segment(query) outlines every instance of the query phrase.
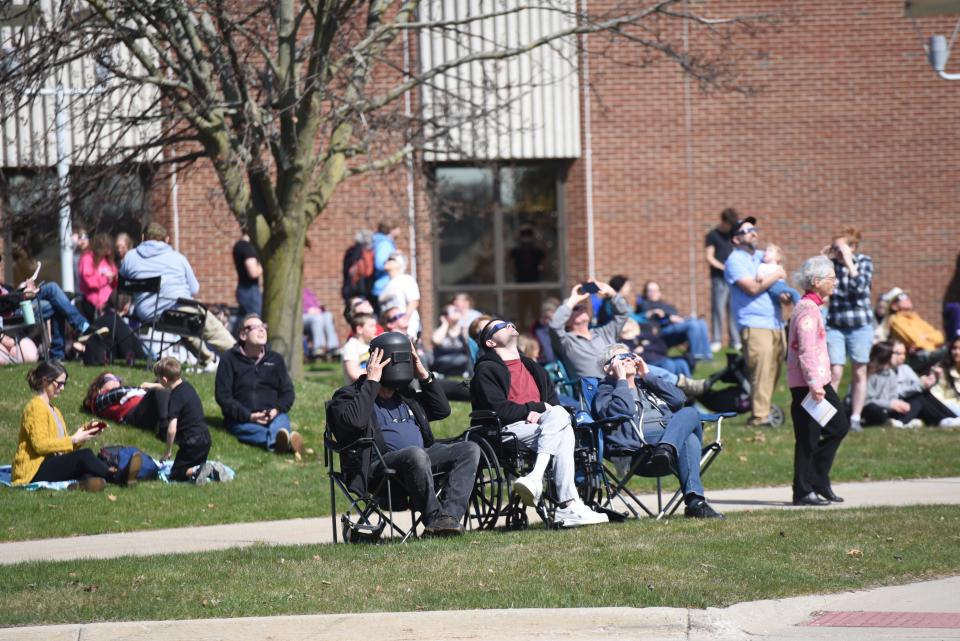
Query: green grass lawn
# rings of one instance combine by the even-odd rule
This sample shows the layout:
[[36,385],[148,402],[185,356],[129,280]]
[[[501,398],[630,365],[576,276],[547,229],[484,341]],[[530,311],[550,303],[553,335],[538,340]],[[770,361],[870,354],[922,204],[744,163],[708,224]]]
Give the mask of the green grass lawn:
[[[213,436],[211,457],[234,467],[238,477],[230,484],[213,484],[201,488],[180,484],[142,483],[131,489],[110,488],[101,494],[0,489],[0,541],[196,525],[316,516],[329,513],[329,499],[322,454],[323,406],[341,380],[338,365],[316,365],[297,386],[297,401],[290,415],[311,450],[300,463],[239,443],[222,429],[219,410],[213,398],[213,375],[189,375],[202,397]],[[933,429],[909,430],[873,429],[850,436],[841,447],[833,474],[836,481],[901,478],[960,476],[960,431]],[[787,484],[791,481],[793,440],[790,424],[780,429],[759,431],[745,427],[745,415],[724,424],[724,452],[704,480],[709,489]],[[21,411],[30,394],[25,381],[26,367],[0,367],[0,461],[11,463],[15,451]],[[72,428],[87,419],[79,408],[87,385],[101,370],[69,363],[70,380],[57,404]],[[164,445],[149,434],[132,427],[112,425],[91,445],[94,449],[111,444],[135,445],[158,457]],[[452,416],[434,427],[438,436],[455,436],[467,426],[469,406],[455,403]],[[145,370],[120,367],[114,369],[132,383],[146,379]],[[786,409],[790,403],[784,384],[779,385],[774,400]]]
[[886,509],[771,511],[731,515],[725,522],[643,520],[568,531],[548,531],[538,527],[522,532],[472,533],[458,539],[421,540],[404,545],[266,547],[173,556],[23,564],[0,568],[0,625],[54,624],[116,620],[157,620],[350,612],[490,608],[625,606],[721,607],[746,600],[842,591],[956,574],[960,567],[960,506],[918,506]]

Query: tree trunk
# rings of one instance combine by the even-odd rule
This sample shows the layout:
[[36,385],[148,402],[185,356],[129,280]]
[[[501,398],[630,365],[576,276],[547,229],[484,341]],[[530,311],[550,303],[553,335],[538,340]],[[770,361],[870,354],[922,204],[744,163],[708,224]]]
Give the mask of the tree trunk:
[[288,212],[267,240],[257,239],[264,269],[264,320],[268,324],[271,348],[283,356],[292,377],[300,378],[303,371],[302,314],[302,291],[305,242],[307,227],[306,217],[301,213]]

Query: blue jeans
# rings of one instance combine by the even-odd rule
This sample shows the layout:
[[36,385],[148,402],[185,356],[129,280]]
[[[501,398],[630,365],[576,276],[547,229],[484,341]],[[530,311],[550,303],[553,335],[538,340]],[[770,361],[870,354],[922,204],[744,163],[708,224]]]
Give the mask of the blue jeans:
[[238,285],[236,289],[236,296],[238,304],[238,312],[236,322],[233,329],[235,334],[239,334],[239,330],[244,318],[247,314],[262,314],[262,294],[258,284],[250,285]]
[[660,366],[648,364],[649,371],[649,375],[659,379],[661,379],[674,385],[676,385],[679,380],[678,375]]
[[712,355],[706,322],[697,318],[688,318],[681,322],[670,324],[661,328],[661,337],[668,346],[674,346],[687,342],[689,351],[696,360],[712,360]]
[[310,335],[314,351],[335,351],[339,346],[339,341],[335,327],[332,312],[324,311],[316,314],[303,314],[303,324],[304,328]]
[[65,358],[65,323],[68,322],[79,334],[85,332],[89,327],[89,322],[70,301],[58,284],[51,282],[45,282],[40,286],[37,298],[40,303],[42,318],[50,321],[51,326],[50,347],[50,353],[52,357],[59,360]]
[[716,275],[711,274],[711,306],[712,340],[717,343],[722,343],[724,318],[728,321],[729,348],[740,348],[740,339],[732,304],[732,299],[729,286],[722,274]]
[[700,462],[703,444],[703,433],[699,413],[693,407],[685,407],[674,414],[665,428],[643,425],[644,438],[649,443],[668,443],[676,449],[680,484],[685,497],[694,494],[700,497],[705,496],[700,474]]
[[234,424],[227,427],[228,432],[235,436],[240,442],[266,448],[269,452],[273,450],[277,434],[280,429],[290,430],[291,426],[289,416],[284,413],[279,413],[271,422],[266,425],[251,422]]
[[656,366],[676,375],[683,375],[688,378],[692,378],[692,373],[686,359],[683,358],[667,357],[662,360],[656,362]]

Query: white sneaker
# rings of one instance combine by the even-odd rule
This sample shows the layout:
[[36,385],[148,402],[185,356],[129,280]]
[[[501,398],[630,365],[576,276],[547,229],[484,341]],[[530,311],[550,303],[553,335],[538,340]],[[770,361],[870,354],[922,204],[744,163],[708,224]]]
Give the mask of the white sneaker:
[[558,507],[556,510],[554,516],[555,521],[563,528],[570,528],[596,524],[607,523],[609,520],[607,514],[597,513],[592,510],[579,500],[575,500],[569,504],[566,508]]
[[530,507],[535,507],[539,502],[542,491],[542,479],[528,475],[516,479],[513,484],[513,493],[519,496],[524,505]]
[[940,421],[939,426],[942,427],[960,427],[960,417],[949,417]]
[[885,426],[889,427],[900,428],[904,428],[905,426],[903,422],[897,419],[890,418],[886,421]]
[[918,418],[914,418],[905,425],[906,428],[911,428],[911,429],[923,427],[924,425],[923,421]]
[[716,353],[717,352],[721,351],[722,347],[722,343],[718,342],[713,342],[710,344],[711,350],[711,351]]

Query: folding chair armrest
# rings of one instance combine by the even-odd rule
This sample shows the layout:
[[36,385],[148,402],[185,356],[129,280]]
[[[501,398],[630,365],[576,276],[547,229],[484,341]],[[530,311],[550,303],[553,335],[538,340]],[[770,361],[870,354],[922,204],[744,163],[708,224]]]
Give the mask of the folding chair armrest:
[[324,446],[335,452],[340,453],[345,450],[352,448],[359,445],[364,445],[366,446],[375,445],[375,440],[371,437],[360,437],[347,444],[340,444],[332,438],[325,435],[324,438]]
[[472,410],[469,416],[470,419],[479,419],[484,420],[497,419],[498,417],[497,413],[492,410]]
[[719,413],[700,413],[700,420],[708,422],[715,422],[722,418],[731,418],[737,415],[735,412],[721,412]]

